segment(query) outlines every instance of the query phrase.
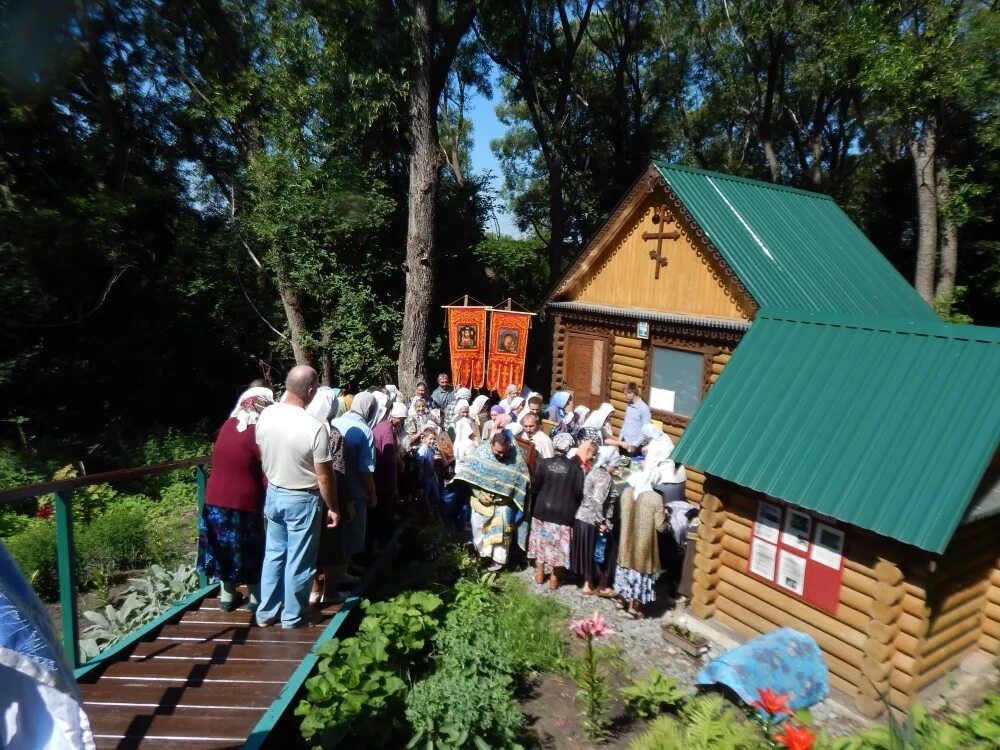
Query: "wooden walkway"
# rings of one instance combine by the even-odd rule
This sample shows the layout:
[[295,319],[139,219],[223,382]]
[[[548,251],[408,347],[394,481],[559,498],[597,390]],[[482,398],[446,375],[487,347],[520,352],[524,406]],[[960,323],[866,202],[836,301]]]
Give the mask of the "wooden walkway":
[[[282,704],[270,723],[271,727],[293,696],[282,695],[294,673],[300,669],[313,646],[332,637],[343,618],[335,616],[341,606],[324,609],[325,620],[316,626],[285,630],[278,626],[263,628],[252,625],[252,615],[245,608],[225,613],[218,608],[218,599],[208,597],[193,604],[170,621],[114,655],[113,659],[80,677],[78,682],[98,748],[154,750],[183,747],[193,750],[213,750],[245,747],[272,706]],[[294,693],[299,683],[295,681],[289,687]]]

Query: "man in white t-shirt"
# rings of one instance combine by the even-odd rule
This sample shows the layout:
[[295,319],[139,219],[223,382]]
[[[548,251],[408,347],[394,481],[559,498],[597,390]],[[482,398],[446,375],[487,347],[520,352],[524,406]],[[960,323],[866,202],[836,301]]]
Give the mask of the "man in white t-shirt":
[[532,413],[528,413],[523,418],[521,423],[523,428],[524,433],[527,437],[534,445],[541,459],[546,459],[554,457],[554,447],[551,439],[540,429],[541,425],[539,415]]
[[335,527],[339,520],[339,507],[331,459],[329,434],[325,426],[304,411],[317,391],[318,377],[314,368],[296,365],[286,378],[286,397],[283,402],[267,407],[261,414],[256,427],[256,439],[261,451],[262,467],[268,483],[264,512],[268,522],[261,586],[261,603],[256,612],[257,624],[263,626],[273,625],[280,620],[283,628],[293,628],[315,623],[320,613],[308,613],[308,598],[315,572],[321,522]]

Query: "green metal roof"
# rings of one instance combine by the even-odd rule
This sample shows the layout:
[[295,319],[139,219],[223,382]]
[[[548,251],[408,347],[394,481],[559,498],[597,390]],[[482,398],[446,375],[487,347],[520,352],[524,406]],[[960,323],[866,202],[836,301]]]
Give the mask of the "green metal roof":
[[761,308],[799,309],[823,312],[871,315],[922,320],[935,319],[933,311],[830,197],[821,194],[655,161],[656,168]]
[[942,553],[968,509],[1000,441],[1000,329],[932,322],[915,324],[898,320],[762,311],[737,348],[730,361],[689,424],[675,450],[675,458],[709,473],[845,522],[935,553]]

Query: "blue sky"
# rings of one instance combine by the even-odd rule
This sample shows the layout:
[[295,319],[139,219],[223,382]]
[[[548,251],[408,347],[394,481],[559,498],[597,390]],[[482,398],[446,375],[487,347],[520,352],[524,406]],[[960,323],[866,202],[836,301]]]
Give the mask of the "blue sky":
[[[490,148],[490,141],[504,135],[505,128],[496,117],[495,107],[499,100],[499,81],[494,78],[493,85],[494,98],[489,101],[476,93],[469,106],[468,115],[473,123],[473,137],[474,141],[471,153],[472,168],[476,173],[490,170],[493,174],[494,189],[498,191],[503,180],[498,163]],[[497,218],[501,233],[514,236],[520,236],[509,215],[498,211]],[[496,231],[495,225],[487,227],[487,231]]]

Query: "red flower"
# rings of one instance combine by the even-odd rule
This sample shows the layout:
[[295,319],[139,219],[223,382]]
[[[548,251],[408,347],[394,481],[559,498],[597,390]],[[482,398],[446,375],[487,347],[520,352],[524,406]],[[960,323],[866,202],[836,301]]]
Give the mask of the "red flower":
[[53,506],[47,503],[39,505],[39,506],[36,512],[36,517],[44,519],[50,519],[53,515]]
[[815,733],[809,731],[808,727],[789,722],[784,725],[782,733],[774,736],[774,740],[783,745],[790,750],[812,750],[813,746],[812,744],[816,737]]
[[760,699],[751,703],[751,706],[761,709],[774,716],[782,714],[793,714],[793,711],[786,705],[788,698],[787,694],[778,695],[770,688],[762,690],[757,690]]
[[615,632],[609,628],[601,615],[595,611],[594,615],[589,618],[584,618],[580,620],[572,621],[569,626],[575,637],[580,640],[587,640],[588,636],[595,639],[611,635]]

